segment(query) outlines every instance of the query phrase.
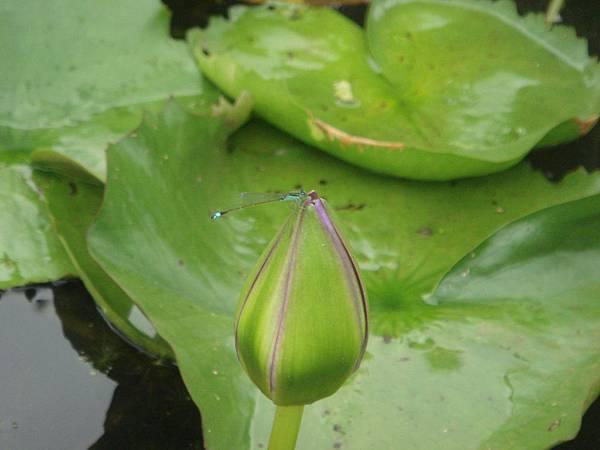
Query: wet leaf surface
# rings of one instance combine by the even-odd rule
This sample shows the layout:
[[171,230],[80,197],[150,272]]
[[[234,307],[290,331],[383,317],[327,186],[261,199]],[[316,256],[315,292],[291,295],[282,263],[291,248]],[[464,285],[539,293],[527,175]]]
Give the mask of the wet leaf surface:
[[247,89],[255,96],[257,112],[272,123],[304,141],[349,162],[382,173],[417,179],[442,180],[497,172],[518,163],[535,145],[561,143],[589,130],[600,112],[600,67],[588,57],[586,42],[577,39],[573,30],[565,27],[547,29],[542,15],[519,16],[511,2],[449,1],[379,0],[372,4],[367,20],[366,32],[337,12],[328,9],[279,4],[253,8],[237,6],[230,10],[230,20],[215,16],[206,30],[190,32],[189,40],[202,72],[232,97]]
[[[504,379],[510,391],[510,416],[500,429],[490,434],[481,447],[500,448],[547,447],[558,438],[564,439],[574,435],[579,426],[579,413],[595,399],[599,392],[600,354],[597,344],[600,338],[600,236],[597,231],[600,224],[600,196],[595,196],[547,209],[513,223],[498,232],[458,263],[443,280],[429,301],[437,311],[438,317],[452,318],[440,326],[454,333],[454,339],[465,347],[485,348],[489,360],[507,363]],[[530,445],[526,445],[521,432],[527,428]]]
[[[425,302],[446,271],[503,225],[545,207],[600,193],[599,176],[576,172],[554,185],[524,164],[500,175],[451,183],[420,183],[377,177],[313,151],[258,121],[248,124],[225,144],[226,132],[219,119],[188,114],[172,102],[160,115],[149,115],[136,134],[109,149],[105,203],[87,239],[94,258],[148,316],[173,349],[186,384],[202,412],[204,436],[207,448],[254,448],[265,444],[274,408],[243,375],[233,348],[233,311],[245,276],[288,212],[284,204],[248,210],[218,222],[210,221],[210,212],[230,206],[240,192],[290,191],[298,187],[317,188],[339,215],[339,223],[361,267],[370,297],[373,335],[362,368],[337,395],[308,407],[298,448],[391,448],[401,440],[412,448],[504,448],[543,447],[574,435],[585,404],[594,396],[597,355],[590,346],[598,339],[586,332],[596,324],[593,266],[586,269],[584,291],[560,259],[553,274],[561,278],[565,296],[548,297],[548,308],[537,301],[510,309],[511,298],[504,309]],[[597,259],[596,240],[587,241],[591,225],[598,226],[593,198],[585,209],[591,216],[587,219],[565,206],[565,232],[582,233],[589,252],[581,262]],[[557,401],[561,406],[550,422],[525,427],[523,417],[538,414],[539,405],[527,403],[535,394],[543,405]],[[569,315],[557,321],[557,341],[552,332],[558,307],[582,292],[587,295]],[[519,254],[522,235],[516,235],[504,258],[522,257],[522,264],[534,264],[534,252]],[[582,330],[570,352],[563,352],[575,330],[564,330],[569,322]],[[534,292],[543,278],[530,277],[522,292]],[[549,259],[562,257],[551,249],[559,240],[542,243]],[[436,300],[450,283],[444,279]],[[576,400],[562,405],[567,395]],[[548,351],[555,346],[564,353]]]
[[[7,70],[0,82],[0,164],[9,165],[31,162],[37,166],[101,185],[106,175],[105,150],[109,142],[115,142],[138,126],[145,111],[159,111],[164,105],[165,99],[174,95],[190,109],[204,110],[217,98],[219,92],[200,78],[184,43],[173,41],[168,34],[169,15],[164,7],[152,0],[137,0],[124,5],[113,1],[91,4],[67,0],[56,2],[43,14],[39,14],[40,2],[29,0],[0,6],[0,57]],[[3,188],[0,197],[0,259],[0,288],[54,280],[74,274],[74,270],[56,237],[28,175],[29,169],[1,167],[0,182]]]
[[18,165],[0,166],[0,289],[28,284],[55,280],[74,274],[75,272],[54,231],[47,208],[40,193],[31,178],[31,170],[28,166]]
[[185,45],[169,38],[169,16],[165,8],[153,0],[139,0],[123,3],[114,0],[91,4],[70,0],[57,1],[43,14],[39,14],[40,3],[35,0],[11,2],[3,6],[0,21],[0,57],[6,67],[15,68],[4,72],[0,86],[0,161],[15,158],[27,159],[32,151],[41,149],[45,165],[51,164],[53,169],[79,173],[88,178],[103,180],[105,175],[104,150],[109,142],[114,142],[139,125],[144,110],[160,108],[167,97],[174,96],[195,96],[203,92],[217,96],[216,91],[199,77]]

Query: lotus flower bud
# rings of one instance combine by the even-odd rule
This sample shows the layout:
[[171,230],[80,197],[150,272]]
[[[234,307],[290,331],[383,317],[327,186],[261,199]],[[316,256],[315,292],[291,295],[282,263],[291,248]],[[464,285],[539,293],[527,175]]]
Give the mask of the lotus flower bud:
[[333,394],[359,366],[367,344],[367,299],[357,266],[344,243],[327,210],[326,203],[314,191],[305,196],[297,210],[289,217],[261,257],[243,289],[238,308],[235,327],[236,348],[243,367],[260,390],[276,404],[283,406],[308,404]]

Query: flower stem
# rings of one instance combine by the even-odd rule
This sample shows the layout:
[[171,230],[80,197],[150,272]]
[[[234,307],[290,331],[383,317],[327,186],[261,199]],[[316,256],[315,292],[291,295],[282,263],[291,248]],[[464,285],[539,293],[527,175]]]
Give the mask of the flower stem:
[[277,406],[269,443],[268,450],[294,450],[301,423],[303,413],[304,405],[296,406]]

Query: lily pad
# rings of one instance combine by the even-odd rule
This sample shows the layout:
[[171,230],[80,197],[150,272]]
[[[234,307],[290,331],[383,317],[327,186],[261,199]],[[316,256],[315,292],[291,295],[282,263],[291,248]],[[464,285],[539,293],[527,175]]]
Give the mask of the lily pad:
[[219,94],[199,77],[185,45],[170,38],[168,34],[169,13],[156,0],[136,0],[125,3],[114,0],[89,3],[73,0],[58,0],[41,15],[39,1],[28,0],[19,2],[7,2],[0,7],[0,57],[4,66],[15,69],[5,71],[0,83],[0,160],[20,158],[25,161],[32,151],[41,149],[44,165],[51,164],[54,170],[77,172],[84,177],[101,182],[106,174],[104,152],[108,142],[114,142],[139,125],[144,110],[161,108],[165,100],[171,96],[195,96],[204,92],[203,100]]
[[[582,411],[581,393],[590,389],[588,373],[593,367],[581,363],[592,341],[583,334],[569,356],[546,354],[542,363],[557,380],[561,373],[552,370],[568,357],[577,363],[571,378],[583,381],[568,391],[575,400],[563,409],[562,425],[542,439],[537,430],[503,428],[513,420],[513,402],[527,394],[511,373],[524,365],[514,354],[546,351],[552,344],[552,322],[548,323],[544,337],[535,333],[535,321],[525,313],[523,334],[510,335],[511,350],[497,350],[509,331],[519,331],[510,315],[471,317],[471,310],[427,304],[421,299],[433,290],[445,272],[501,226],[541,208],[600,193],[600,177],[580,171],[569,175],[559,184],[549,183],[542,175],[523,164],[503,174],[451,183],[421,183],[378,177],[314,151],[260,122],[250,123],[226,142],[227,130],[218,118],[193,116],[172,103],[160,115],[149,115],[136,134],[109,148],[106,198],[87,240],[91,254],[153,322],[161,336],[171,345],[189,391],[200,408],[206,446],[213,449],[251,449],[265,444],[274,408],[245,377],[236,359],[233,343],[233,313],[244,278],[289,211],[284,204],[246,210],[221,221],[210,221],[210,212],[230,205],[240,191],[291,191],[298,185],[318,189],[336,211],[340,226],[360,265],[371,300],[372,334],[365,363],[349,384],[332,397],[307,408],[299,449],[326,448],[339,444],[348,449],[392,448],[401,441],[411,448],[478,448],[486,439],[492,448],[505,448],[505,430],[520,434],[513,448],[537,448],[572,435]],[[541,403],[551,405],[550,382],[539,377]],[[537,414],[539,406],[522,402],[523,414]],[[585,322],[590,304],[586,299],[576,317]],[[571,280],[565,277],[565,288],[571,298]],[[499,358],[488,357],[492,349]],[[518,346],[522,336],[525,350]]]
[[331,9],[281,4],[256,7],[236,6],[230,10],[229,19],[214,17],[206,30],[194,30],[188,38],[202,72],[227,94],[236,97],[244,88],[254,95],[257,113],[277,126],[304,141],[349,162],[380,173],[421,180],[445,180],[493,173],[517,164],[537,143],[559,143],[588,130],[600,114],[600,66],[587,55],[586,41],[577,39],[573,30],[561,26],[548,30],[542,14],[520,17],[511,1],[449,0],[375,0],[369,10],[366,31]]
[[[574,436],[580,425],[580,415],[600,393],[600,350],[597,344],[600,340],[600,235],[597,231],[600,224],[600,196],[595,196],[554,207],[529,216],[502,229],[458,263],[444,279],[430,300],[441,317],[452,317],[463,324],[454,336],[458,340],[488,347],[488,359],[503,359],[500,355],[507,356],[510,361],[504,380],[511,391],[511,415],[502,428],[491,434],[481,447],[502,448],[547,447],[554,443]],[[532,445],[523,445],[520,431],[527,429]]]
[[35,183],[42,189],[60,240],[74,267],[77,275],[81,279],[105,317],[122,336],[137,347],[159,358],[172,359],[172,352],[169,346],[158,334],[152,324],[121,288],[106,274],[90,256],[87,249],[86,234],[94,220],[102,200],[103,188],[94,185],[66,180],[54,175],[39,173],[34,174]]
[[0,166],[0,289],[28,284],[46,282],[62,278],[76,273],[56,236],[41,193],[32,181],[30,167],[21,165]]

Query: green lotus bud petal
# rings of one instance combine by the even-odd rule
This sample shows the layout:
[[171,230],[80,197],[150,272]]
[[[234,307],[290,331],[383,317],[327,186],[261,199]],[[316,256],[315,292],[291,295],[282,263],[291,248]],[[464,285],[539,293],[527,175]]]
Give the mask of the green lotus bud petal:
[[253,382],[277,405],[301,405],[310,403],[333,394],[360,364],[367,343],[367,299],[357,266],[330,217],[325,202],[314,192],[310,192],[296,211],[289,217],[261,257],[243,289],[236,318],[236,347],[240,361]]

